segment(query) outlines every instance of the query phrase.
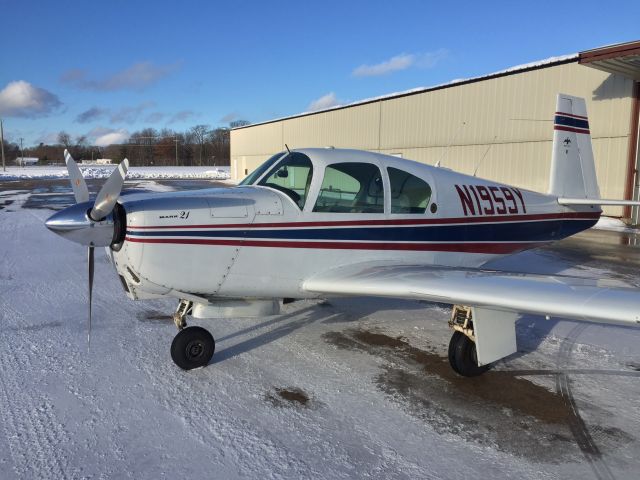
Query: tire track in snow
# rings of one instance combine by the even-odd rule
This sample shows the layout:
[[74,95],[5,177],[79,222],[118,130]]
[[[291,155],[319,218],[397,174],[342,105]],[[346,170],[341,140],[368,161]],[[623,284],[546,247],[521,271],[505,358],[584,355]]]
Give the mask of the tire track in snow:
[[13,347],[3,338],[2,344],[9,347],[0,354],[0,396],[3,407],[0,411],[4,431],[14,464],[14,470],[19,478],[60,479],[67,479],[67,460],[61,447],[67,435],[61,423],[57,421],[52,403],[46,395],[33,395],[33,391],[26,390],[19,379],[21,373],[32,369],[30,358],[22,349]]
[[[598,480],[614,480],[615,478],[608,466],[604,461],[600,450],[594,441],[589,431],[587,426],[581,416],[574,397],[571,387],[571,382],[568,374],[564,373],[559,373],[556,377],[556,391],[562,398],[564,402],[573,414],[573,416],[568,418],[567,422],[577,444],[585,457]],[[566,368],[570,360],[573,347],[580,334],[590,325],[582,323],[575,326],[568,334],[561,344],[558,356],[558,369]]]
[[[20,379],[22,375],[33,370],[31,358],[24,348],[25,343],[3,334],[0,338],[3,348],[0,354],[0,396],[1,402],[0,415],[4,432],[13,462],[13,469],[20,478],[40,478],[67,479],[66,462],[60,446],[66,436],[63,427],[57,420],[50,399],[44,394],[33,395],[33,390],[29,390]],[[10,282],[10,287],[3,294],[0,304],[3,327],[16,326],[14,320],[22,316],[8,299],[15,296],[11,294],[21,287],[13,281],[16,277],[19,257],[4,254],[1,265],[2,271]],[[2,216],[2,234],[9,232],[19,240],[22,232],[16,225],[16,215],[6,215]],[[25,201],[28,195],[15,201],[18,207]],[[36,291],[32,295],[42,298],[42,292]]]

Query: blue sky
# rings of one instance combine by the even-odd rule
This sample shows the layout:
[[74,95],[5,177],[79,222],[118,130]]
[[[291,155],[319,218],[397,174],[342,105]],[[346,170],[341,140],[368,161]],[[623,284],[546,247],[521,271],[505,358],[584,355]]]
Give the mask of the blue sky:
[[169,1],[47,2],[0,0],[4,30],[0,52],[0,116],[5,120],[5,135],[13,142],[24,136],[26,146],[53,139],[61,129],[75,135],[89,135],[92,140],[103,144],[126,137],[128,133],[144,127],[184,129],[197,124],[224,126],[236,118],[259,122],[312,109],[488,73],[515,65],[615,43],[640,39],[640,2],[548,2],[486,1],[482,2],[378,1],[257,1],[227,2]]

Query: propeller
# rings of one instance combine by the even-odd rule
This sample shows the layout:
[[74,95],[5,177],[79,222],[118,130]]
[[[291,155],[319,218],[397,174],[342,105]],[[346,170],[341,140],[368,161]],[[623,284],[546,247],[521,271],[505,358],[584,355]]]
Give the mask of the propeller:
[[65,161],[69,175],[69,177],[75,197],[76,203],[81,203],[89,200],[89,193],[88,188],[79,168],[66,148],[64,152]]
[[94,247],[99,246],[109,246],[114,241],[116,220],[113,213],[117,201],[120,195],[129,166],[129,162],[126,158],[121,162],[104,184],[98,193],[94,202],[89,201],[90,196],[86,182],[77,164],[66,149],[64,154],[70,181],[73,189],[76,204],[56,213],[46,220],[45,224],[48,229],[65,238],[88,247],[87,251],[88,271],[88,347],[90,345],[92,318],[92,296],[94,273]]

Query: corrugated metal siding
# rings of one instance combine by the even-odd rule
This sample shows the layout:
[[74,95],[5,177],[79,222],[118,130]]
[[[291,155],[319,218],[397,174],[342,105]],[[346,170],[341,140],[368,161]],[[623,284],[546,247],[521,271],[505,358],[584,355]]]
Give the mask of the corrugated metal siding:
[[[402,153],[403,157],[431,164],[439,160],[443,166],[471,175],[483,157],[477,176],[543,192],[547,190],[553,131],[552,121],[557,92],[586,97],[601,195],[607,198],[623,198],[633,81],[624,77],[610,74],[574,63],[569,63],[424,93],[237,130],[231,132],[232,174],[236,163],[244,165],[250,171],[272,154],[284,149],[284,142],[293,148],[327,146],[364,149],[386,153]],[[609,215],[621,215],[622,209],[615,207],[604,210]],[[243,170],[237,168],[240,179]]]
[[326,112],[320,115],[315,115],[299,118],[290,119],[283,122],[284,130],[284,142],[288,144],[290,148],[333,146],[337,148],[352,148],[368,150],[378,150],[379,132],[379,119],[380,103],[375,103],[353,108]]

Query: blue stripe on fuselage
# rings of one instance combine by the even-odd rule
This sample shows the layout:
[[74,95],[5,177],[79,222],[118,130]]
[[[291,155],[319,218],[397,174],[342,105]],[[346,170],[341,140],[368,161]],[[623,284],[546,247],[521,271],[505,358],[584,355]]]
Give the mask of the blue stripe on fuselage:
[[128,235],[147,237],[187,237],[304,240],[368,241],[405,242],[419,241],[432,242],[504,241],[509,242],[548,241],[567,237],[593,226],[598,219],[586,220],[559,220],[531,222],[482,224],[442,225],[400,227],[398,226],[378,228],[356,227],[342,228],[270,229],[265,230],[245,229],[224,230],[220,229],[209,230],[145,231],[127,231]]

